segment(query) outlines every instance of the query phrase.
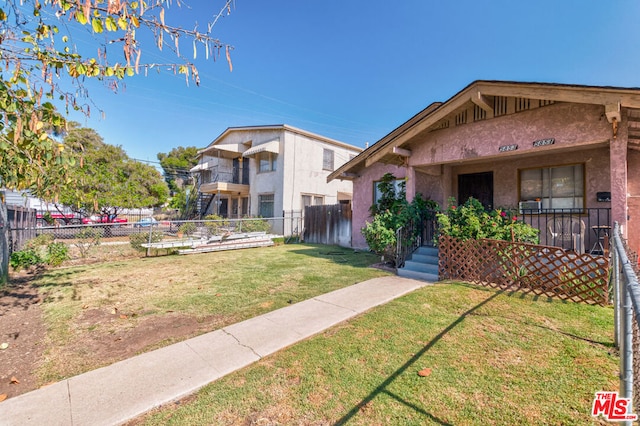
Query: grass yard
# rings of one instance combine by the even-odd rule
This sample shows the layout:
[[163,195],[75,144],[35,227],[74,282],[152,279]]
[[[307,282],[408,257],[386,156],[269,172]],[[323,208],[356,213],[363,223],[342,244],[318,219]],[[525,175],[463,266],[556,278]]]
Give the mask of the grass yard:
[[491,290],[453,283],[424,288],[387,304],[214,382],[192,397],[136,420],[131,424],[160,425],[268,425],[285,424],[308,425],[342,424],[365,425],[569,425],[600,424],[590,414],[594,393],[601,390],[618,390],[618,359],[613,348],[613,308],[590,306]]
[[60,380],[133,355],[228,325],[327,292],[389,273],[371,267],[379,258],[371,254],[337,247],[293,244],[270,247],[183,256],[167,256],[143,258],[127,255],[127,246],[100,247],[115,253],[110,261],[48,270],[32,282],[39,290],[46,330],[44,358],[37,369],[41,383]]

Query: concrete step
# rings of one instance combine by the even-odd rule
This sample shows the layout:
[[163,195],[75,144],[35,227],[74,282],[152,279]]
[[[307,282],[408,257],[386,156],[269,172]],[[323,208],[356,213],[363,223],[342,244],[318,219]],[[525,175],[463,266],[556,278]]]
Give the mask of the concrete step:
[[425,263],[412,260],[406,260],[405,264],[403,269],[438,275],[438,264]]
[[438,248],[429,246],[420,246],[414,253],[414,254],[431,256],[438,257]]
[[425,254],[413,253],[410,259],[411,260],[417,262],[432,264],[438,264],[438,256],[436,255],[429,255]]
[[438,274],[432,274],[421,272],[409,270],[403,268],[397,270],[397,275],[405,278],[409,278],[422,281],[433,282],[438,282]]
[[397,270],[397,275],[402,277],[415,279],[423,281],[434,282],[438,282],[438,273],[439,269],[438,262],[438,249],[434,247],[428,247],[422,246],[417,249],[408,260],[405,261],[404,267]]

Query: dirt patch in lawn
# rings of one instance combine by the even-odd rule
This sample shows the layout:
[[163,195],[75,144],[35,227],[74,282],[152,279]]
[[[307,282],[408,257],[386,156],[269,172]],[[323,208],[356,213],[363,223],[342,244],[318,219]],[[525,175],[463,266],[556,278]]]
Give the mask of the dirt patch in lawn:
[[[0,291],[0,349],[0,371],[0,399],[13,397],[36,389],[46,384],[38,373],[46,359],[57,360],[58,365],[66,358],[74,359],[67,371],[57,371],[64,376],[74,375],[83,369],[95,368],[125,359],[131,356],[219,328],[229,323],[229,316],[213,315],[201,318],[164,311],[161,316],[151,313],[132,315],[106,309],[87,309],[75,320],[73,336],[66,345],[47,344],[47,335],[42,316],[41,302],[42,298],[36,287],[30,284],[30,278],[25,274]],[[77,362],[85,356],[86,364]]]
[[41,299],[37,289],[29,284],[28,280],[23,279],[13,283],[11,287],[0,291],[0,349],[0,366],[0,395],[11,397],[35,389],[38,385],[38,381],[34,373],[34,368],[39,362],[44,351],[43,342],[45,331],[40,308]]
[[[228,318],[223,316],[210,316],[203,318],[198,318],[176,313],[165,313],[161,316],[153,315],[142,317],[110,312],[97,309],[84,311],[77,322],[76,336],[61,352],[60,357],[67,353],[78,355],[87,354],[87,367],[94,368],[112,363],[154,349],[195,336],[227,324]],[[74,375],[77,371],[65,371],[63,375]]]

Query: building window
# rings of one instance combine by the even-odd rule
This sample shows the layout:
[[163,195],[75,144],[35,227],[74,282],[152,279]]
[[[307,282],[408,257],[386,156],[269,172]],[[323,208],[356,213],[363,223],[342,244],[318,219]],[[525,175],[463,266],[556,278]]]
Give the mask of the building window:
[[566,166],[520,170],[520,201],[539,201],[541,209],[583,209],[585,197],[584,170],[584,164]]
[[[396,197],[400,196],[401,194],[405,194],[405,179],[396,179],[393,181],[394,189]],[[379,187],[380,181],[373,181],[374,189],[374,195],[373,204],[377,204],[382,197],[382,192]]]
[[324,205],[324,196],[318,195],[302,195],[302,207],[303,209],[308,206],[317,205]]
[[274,171],[276,170],[277,154],[269,152],[259,152],[256,157],[258,164],[258,172],[261,173]]
[[274,217],[274,194],[264,194],[259,196],[259,216],[266,218],[270,218]]
[[323,170],[333,171],[334,169],[334,151],[332,150],[327,149],[323,149]]

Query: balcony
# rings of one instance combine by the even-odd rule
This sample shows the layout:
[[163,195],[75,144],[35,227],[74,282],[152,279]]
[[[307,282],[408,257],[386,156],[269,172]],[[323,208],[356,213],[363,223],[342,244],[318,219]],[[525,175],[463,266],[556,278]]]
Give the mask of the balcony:
[[202,193],[206,193],[235,194],[241,196],[248,196],[250,189],[248,175],[248,169],[239,168],[235,168],[231,171],[218,171],[215,169],[211,170],[210,174],[202,174],[203,180],[200,185],[199,191]]

